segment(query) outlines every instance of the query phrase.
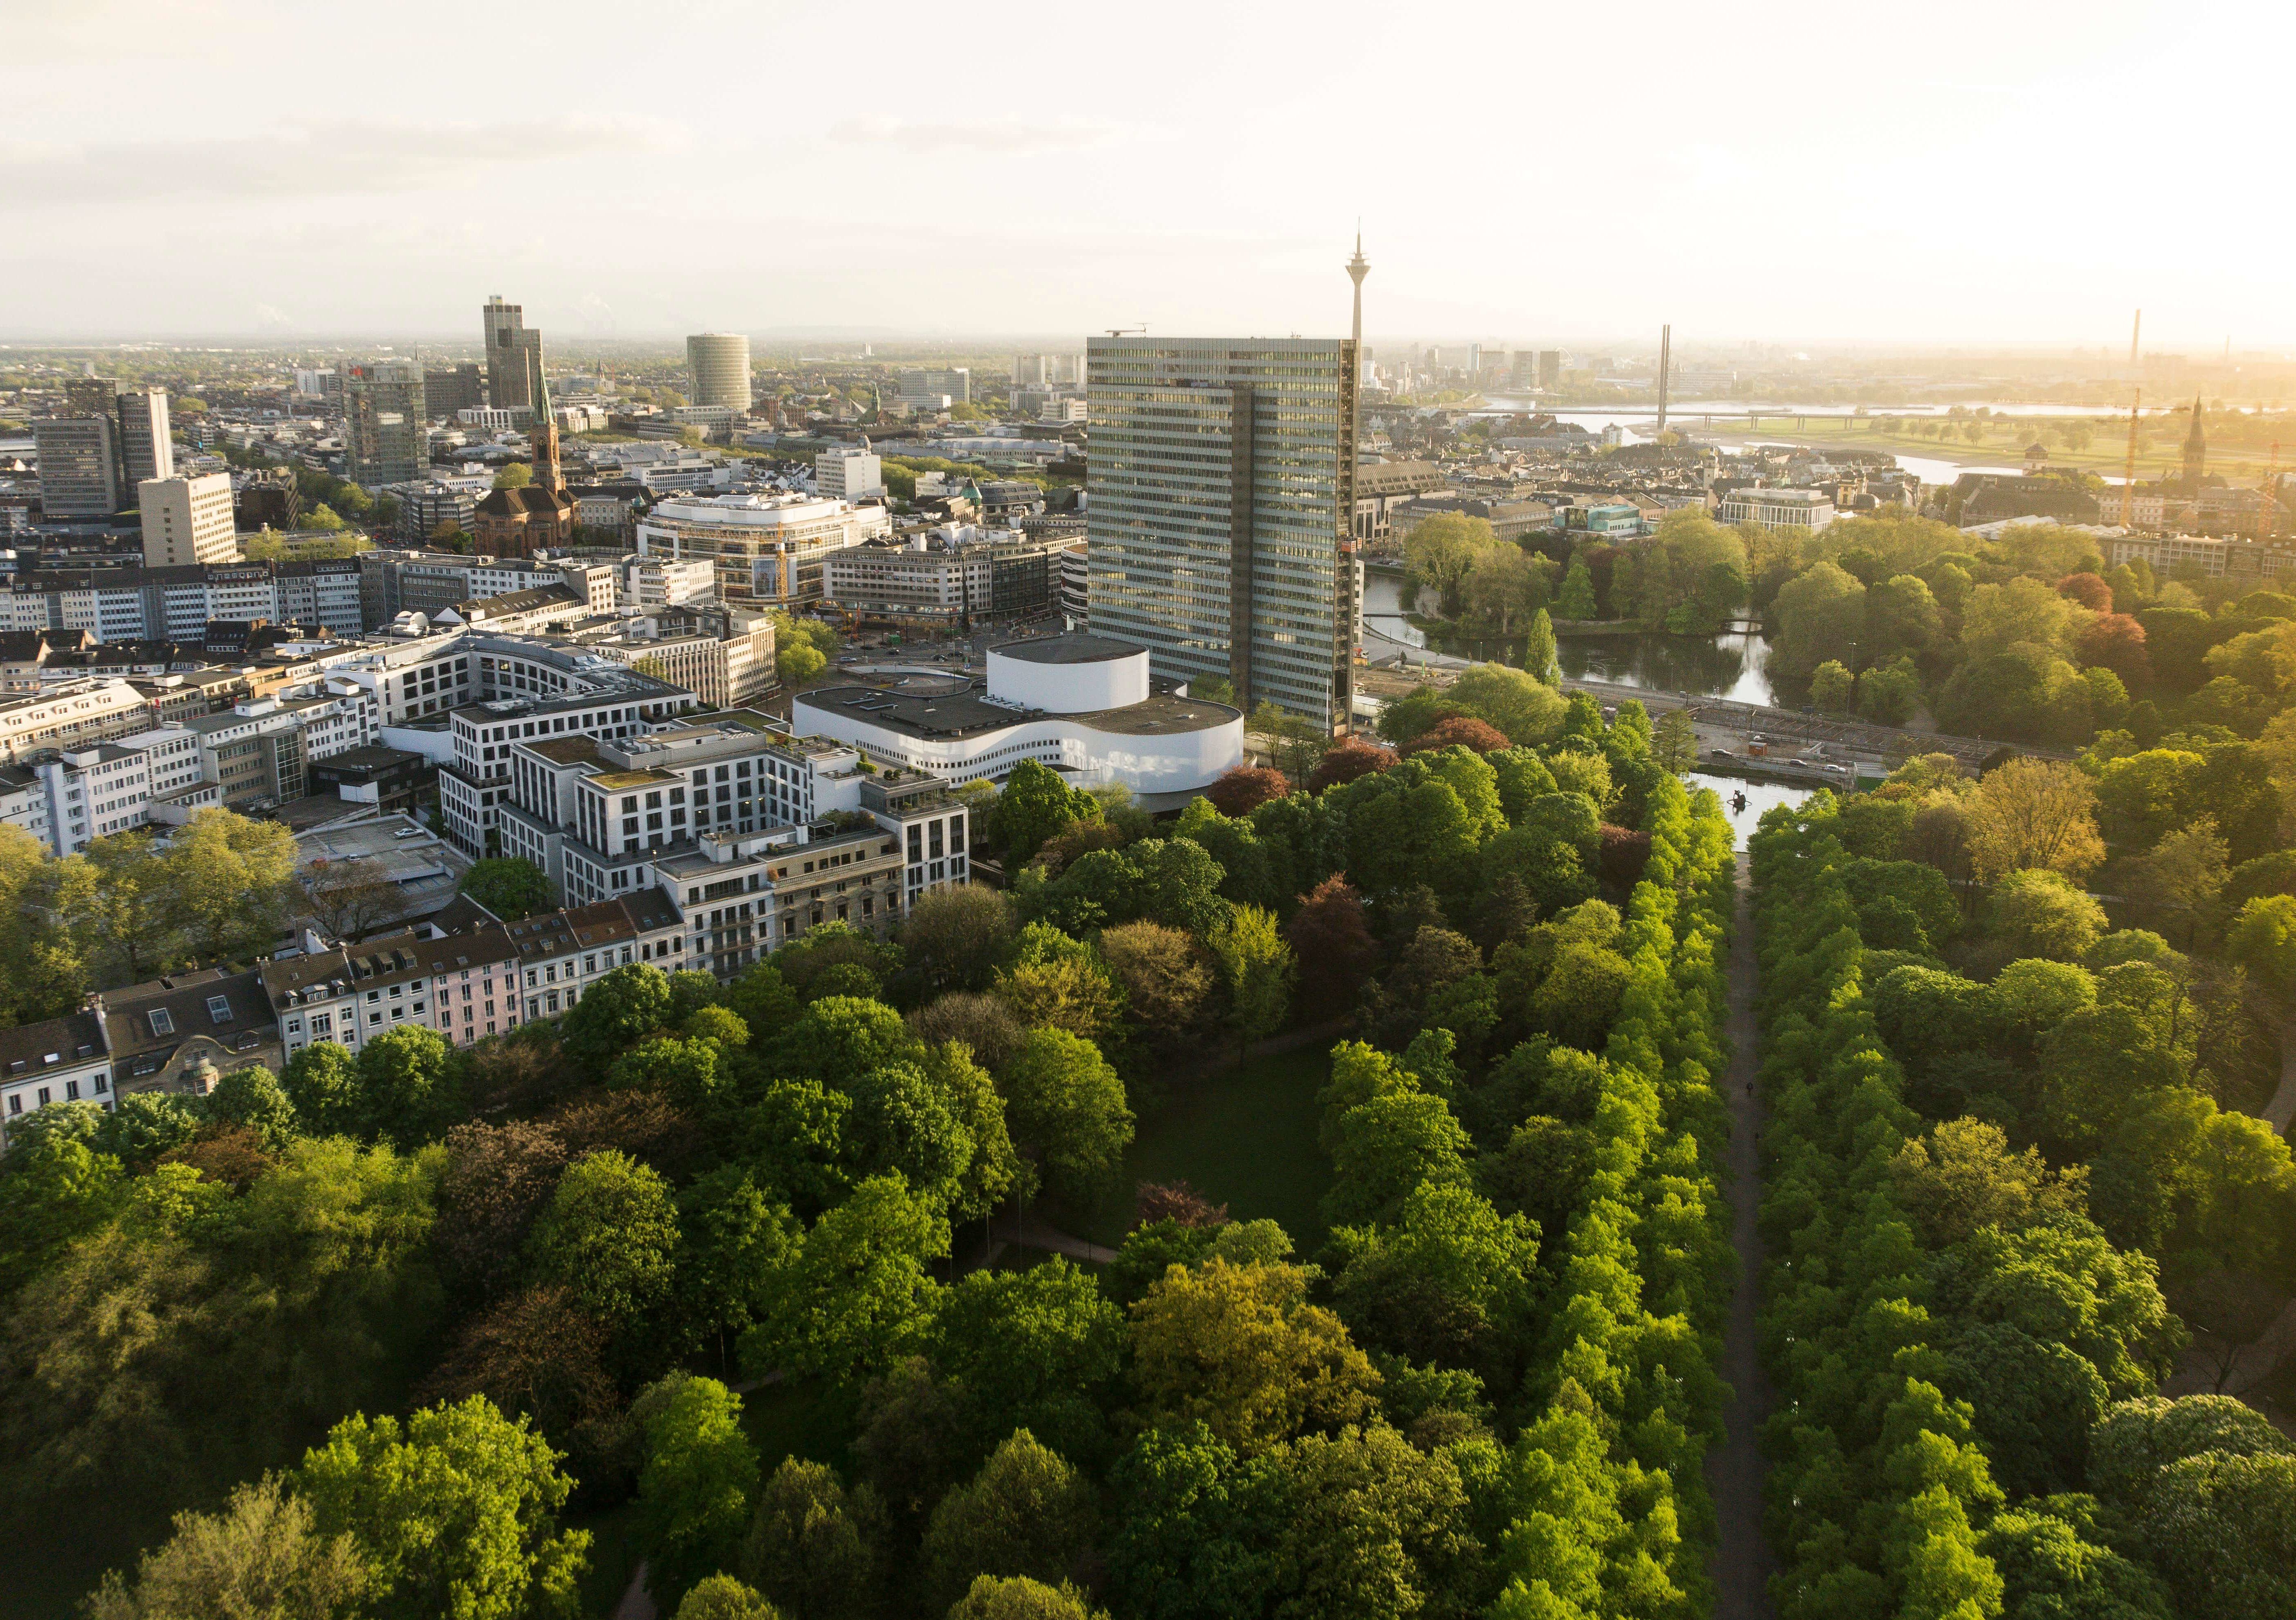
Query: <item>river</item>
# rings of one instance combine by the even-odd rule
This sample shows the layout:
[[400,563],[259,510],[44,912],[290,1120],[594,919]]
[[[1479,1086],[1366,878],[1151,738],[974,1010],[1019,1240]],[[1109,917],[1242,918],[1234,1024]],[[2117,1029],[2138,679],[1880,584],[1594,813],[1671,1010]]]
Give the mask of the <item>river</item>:
[[1646,633],[1567,637],[1558,641],[1558,660],[1566,676],[1655,690],[1719,697],[1750,704],[1768,705],[1775,701],[1766,672],[1770,644],[1759,633],[1726,632],[1707,637]]
[[[1800,804],[1810,796],[1812,789],[1783,784],[1725,777],[1703,772],[1690,772],[1683,778],[1692,789],[1704,787],[1712,789],[1721,797],[1723,812],[1732,826],[1734,849],[1746,849],[1748,836],[1756,829],[1761,815],[1777,804]],[[1732,810],[1733,794],[1744,794],[1747,803],[1743,810]]]

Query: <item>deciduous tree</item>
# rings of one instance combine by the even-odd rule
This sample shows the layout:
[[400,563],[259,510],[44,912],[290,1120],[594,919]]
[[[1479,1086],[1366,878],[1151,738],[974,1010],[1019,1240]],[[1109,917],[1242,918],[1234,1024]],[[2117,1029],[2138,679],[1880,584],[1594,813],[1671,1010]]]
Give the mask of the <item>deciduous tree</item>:
[[589,1533],[558,1530],[557,1515],[573,1487],[550,1447],[523,1423],[505,1420],[481,1397],[417,1411],[403,1425],[395,1417],[353,1417],[335,1426],[325,1443],[308,1451],[292,1480],[294,1491],[311,1504],[314,1534],[326,1541],[348,1534],[374,1575],[376,1615],[408,1620],[503,1620],[570,1602],[586,1559]]

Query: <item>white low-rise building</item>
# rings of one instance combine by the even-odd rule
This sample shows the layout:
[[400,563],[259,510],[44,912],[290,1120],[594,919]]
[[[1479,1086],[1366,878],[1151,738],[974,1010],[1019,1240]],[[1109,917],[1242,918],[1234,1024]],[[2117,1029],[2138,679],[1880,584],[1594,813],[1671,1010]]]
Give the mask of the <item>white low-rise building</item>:
[[1734,490],[1720,498],[1716,515],[1720,523],[1751,522],[1771,528],[1823,529],[1834,521],[1838,514],[1829,493],[1814,489],[1751,488]]
[[1201,791],[1243,758],[1242,713],[1231,706],[1155,689],[1146,648],[1087,632],[1010,642],[989,650],[985,690],[922,676],[898,688],[860,686],[816,688],[794,699],[794,729],[849,742],[874,758],[959,783],[982,778],[1001,782],[1022,760],[1034,760],[1090,785],[1120,783],[1154,808],[1167,807]]

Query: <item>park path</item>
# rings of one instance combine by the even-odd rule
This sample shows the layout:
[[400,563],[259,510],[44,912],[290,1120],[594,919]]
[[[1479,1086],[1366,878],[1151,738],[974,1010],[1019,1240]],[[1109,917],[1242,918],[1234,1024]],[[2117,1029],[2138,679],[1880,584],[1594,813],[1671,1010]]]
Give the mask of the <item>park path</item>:
[[612,1620],[658,1620],[658,1607],[646,1588],[647,1565],[642,1560],[634,1572],[629,1584],[613,1612]]
[[995,1238],[1022,1247],[1062,1254],[1073,1259],[1105,1264],[1118,1257],[1115,1250],[1092,1243],[1059,1230],[1035,1214],[1000,1210],[995,1221]]
[[1737,892],[1728,974],[1730,1065],[1725,1090],[1733,1118],[1726,1170],[1737,1271],[1727,1315],[1721,1373],[1734,1394],[1726,1410],[1724,1443],[1707,1458],[1707,1476],[1718,1514],[1718,1538],[1712,1567],[1717,1595],[1715,1620],[1770,1620],[1775,1612],[1767,1587],[1775,1566],[1761,1524],[1767,1463],[1760,1448],[1760,1428],[1771,1407],[1772,1394],[1759,1356],[1758,1317],[1764,1254],[1757,1221],[1760,1186],[1761,1104],[1752,1089],[1759,1060],[1754,1000],[1757,979],[1748,857],[1737,856]]
[[2292,1120],[2296,1120],[2296,1020],[2283,1018],[2280,1032],[2282,1071],[2280,1081],[2274,1096],[2267,1104],[2262,1115],[2278,1133],[2286,1135]]

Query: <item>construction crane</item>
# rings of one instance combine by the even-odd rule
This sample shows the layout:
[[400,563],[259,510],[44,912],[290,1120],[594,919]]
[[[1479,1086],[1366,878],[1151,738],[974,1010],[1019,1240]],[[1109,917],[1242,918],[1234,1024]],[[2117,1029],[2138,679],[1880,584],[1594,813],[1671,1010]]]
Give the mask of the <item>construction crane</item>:
[[2121,520],[2124,526],[2133,529],[2139,408],[2141,405],[2141,388],[2134,391],[2129,422],[2123,493]]

